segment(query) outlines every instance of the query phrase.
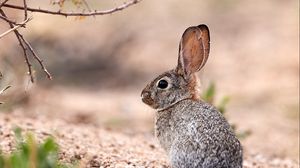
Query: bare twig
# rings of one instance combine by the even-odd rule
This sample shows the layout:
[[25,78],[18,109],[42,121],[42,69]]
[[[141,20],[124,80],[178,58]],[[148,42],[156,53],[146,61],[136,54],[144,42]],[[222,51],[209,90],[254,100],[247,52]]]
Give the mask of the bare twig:
[[[76,12],[61,12],[60,10],[58,11],[49,11],[49,10],[33,8],[27,7],[27,10],[33,12],[44,13],[48,14],[66,16],[64,17],[73,16],[91,16],[102,15],[111,14],[115,12],[120,11],[133,5],[136,4],[142,0],[132,0],[130,1],[125,3],[119,6],[112,9],[101,11],[97,11],[97,10],[93,12],[86,13]],[[3,7],[16,9],[20,10],[24,10],[24,7],[16,5],[8,4],[3,4]]]
[[[23,53],[25,60],[26,64],[27,64],[29,76],[30,76],[31,82],[34,82],[34,78],[32,72],[32,66],[30,62],[26,51],[26,47],[23,43],[21,37],[20,39],[21,34],[19,33],[17,29],[15,29],[14,32],[17,38],[22,49],[24,54]],[[3,10],[0,7],[0,13],[2,16],[7,17]],[[12,29],[15,26],[12,23],[8,22],[8,23]]]
[[12,86],[6,86],[4,89],[0,90],[0,95],[4,93],[5,91],[11,87]]
[[[10,84],[8,87],[7,85],[4,89],[0,90],[0,95],[4,93],[5,91],[11,87]],[[4,104],[4,102],[0,102],[0,106],[2,104]]]
[[18,25],[16,26],[15,26],[12,28],[1,34],[0,35],[0,39],[5,36],[12,32],[13,31],[19,28],[20,27],[22,26]]
[[[5,36],[12,32],[13,31],[19,28],[24,26],[30,19],[31,21],[31,18],[27,18],[26,20],[21,23],[18,23],[17,26],[15,26],[5,32],[1,34],[0,35],[0,39]],[[14,23],[9,20],[4,20],[11,24],[12,24]],[[1,18],[3,17],[2,15]],[[6,18],[5,16],[4,18]]]
[[23,0],[24,8],[24,20],[27,20],[28,16],[27,8],[27,4],[26,0]]
[[3,0],[5,1],[0,4],[0,8],[7,2],[9,1],[7,0]]
[[0,19],[5,20],[7,22],[9,22],[13,24],[14,25],[21,25],[21,27],[25,27],[25,25],[22,21],[22,23],[18,23],[9,19],[10,18],[5,17],[1,15],[0,14]]
[[39,57],[35,52],[30,44],[23,36],[23,35],[20,34],[20,37],[26,45],[32,54],[35,59],[37,60],[40,65],[42,69],[45,73],[47,75],[48,79],[52,80],[52,76],[51,75],[48,71],[43,63],[43,60],[39,58]]

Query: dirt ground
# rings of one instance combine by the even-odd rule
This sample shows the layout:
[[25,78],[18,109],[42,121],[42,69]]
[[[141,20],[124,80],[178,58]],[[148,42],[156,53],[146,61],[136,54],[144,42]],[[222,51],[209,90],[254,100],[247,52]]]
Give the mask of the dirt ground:
[[[39,140],[44,139],[49,136],[53,136],[61,148],[60,159],[65,162],[70,163],[75,161],[79,161],[82,167],[94,167],[129,168],[139,167],[156,168],[165,168],[169,167],[166,155],[160,147],[155,139],[151,136],[143,134],[128,135],[116,132],[106,129],[100,127],[82,124],[71,124],[61,120],[50,120],[46,117],[42,117],[38,118],[34,117],[25,117],[19,114],[0,114],[0,146],[4,153],[9,153],[14,147],[14,137],[12,129],[16,126],[22,127],[23,132],[31,132],[35,134]],[[269,158],[262,155],[250,155],[246,153],[244,157],[244,168],[250,168],[255,167],[260,168],[275,167],[294,168],[298,167],[298,163],[289,159]]]

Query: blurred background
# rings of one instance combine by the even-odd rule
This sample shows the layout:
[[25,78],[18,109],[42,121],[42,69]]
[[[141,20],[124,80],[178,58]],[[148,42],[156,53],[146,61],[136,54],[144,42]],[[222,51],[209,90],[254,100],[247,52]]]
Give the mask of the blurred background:
[[[247,154],[259,153],[273,157],[299,159],[299,1],[295,0],[242,0],[222,0],[198,1],[188,0],[184,1],[176,0],[143,0],[142,2],[120,12],[110,15],[82,18],[64,17],[33,13],[33,20],[29,22],[26,29],[19,29],[29,41],[55,78],[49,82],[38,65],[34,64],[35,75],[37,79],[36,83],[30,84],[22,51],[13,33],[0,40],[0,70],[4,76],[0,84],[0,88],[10,85],[12,86],[0,99],[6,103],[0,106],[0,113],[23,113],[27,116],[34,117],[38,115],[47,116],[49,120],[57,118],[63,119],[69,123],[93,125],[107,128],[113,131],[129,134],[153,134],[154,120],[154,111],[140,101],[140,93],[144,86],[157,75],[176,66],[179,40],[186,27],[205,23],[209,26],[211,35],[211,51],[209,59],[205,67],[200,74],[203,91],[213,82],[216,87],[216,97],[217,101],[226,95],[230,98],[225,115],[229,122],[235,124],[238,132],[248,131],[252,133],[241,140]],[[87,0],[93,9],[109,9],[122,3],[124,1],[99,1]],[[49,1],[30,1],[29,6],[57,10],[57,7],[50,5]],[[12,17],[20,20],[24,17],[21,11],[12,10],[7,13]],[[77,10],[71,3],[64,6],[64,10]],[[8,27],[5,22],[0,22],[0,29],[3,33]]]

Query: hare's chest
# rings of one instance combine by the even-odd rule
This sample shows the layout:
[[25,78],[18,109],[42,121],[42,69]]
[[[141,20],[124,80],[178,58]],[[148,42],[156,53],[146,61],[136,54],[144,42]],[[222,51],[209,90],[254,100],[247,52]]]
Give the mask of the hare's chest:
[[155,134],[159,141],[161,146],[168,152],[169,152],[173,140],[174,132],[174,124],[172,121],[170,114],[157,114],[155,122]]

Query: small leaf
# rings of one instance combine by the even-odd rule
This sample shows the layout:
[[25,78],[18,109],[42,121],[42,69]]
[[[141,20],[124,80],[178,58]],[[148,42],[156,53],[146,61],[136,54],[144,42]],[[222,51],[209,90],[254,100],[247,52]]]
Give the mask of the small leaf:
[[58,150],[58,146],[57,145],[52,138],[47,138],[44,143],[43,146],[44,146],[44,150],[49,153],[52,152],[57,152]]
[[33,134],[26,134],[26,142],[22,135],[22,129],[18,127],[15,127],[14,130],[16,141],[17,148],[7,155],[2,154],[0,149],[0,168],[33,168],[31,167],[40,168],[75,168],[79,167],[77,163],[73,163],[67,164],[60,162],[58,154],[59,150],[59,147],[51,136],[41,143],[37,142]]
[[237,137],[240,139],[244,139],[253,133],[249,130],[247,130],[242,132],[241,132],[237,134]]
[[9,163],[10,167],[14,168],[18,167],[23,168],[25,166],[24,163],[21,158],[18,154],[18,152],[17,154],[16,152],[12,154],[9,159]]
[[22,134],[22,129],[19,127],[15,126],[15,129],[14,127],[13,131],[15,135],[17,144],[19,145],[23,142],[23,138],[21,132]]
[[1,149],[0,151],[0,166],[1,168],[4,167],[5,161],[4,154],[3,156]]
[[204,96],[202,96],[205,101],[211,104],[213,104],[214,99],[215,95],[215,85],[213,82],[211,83],[210,84],[206,91],[205,90],[203,95]]
[[221,101],[217,107],[218,111],[219,110],[223,115],[226,109],[227,104],[229,103],[230,99],[228,96],[224,96],[226,97],[223,97]]

